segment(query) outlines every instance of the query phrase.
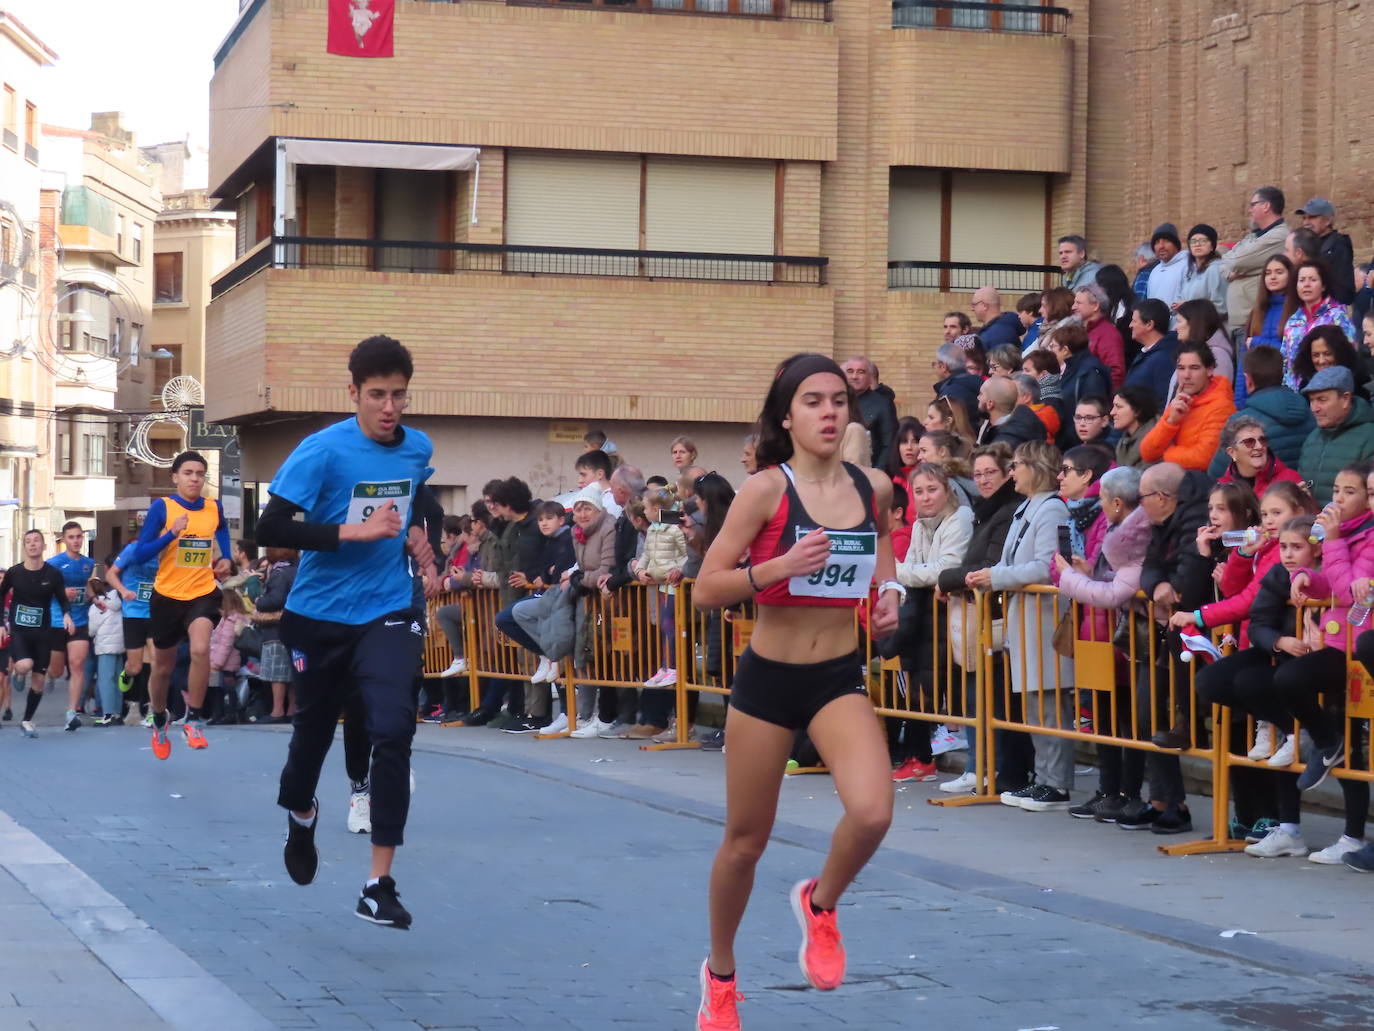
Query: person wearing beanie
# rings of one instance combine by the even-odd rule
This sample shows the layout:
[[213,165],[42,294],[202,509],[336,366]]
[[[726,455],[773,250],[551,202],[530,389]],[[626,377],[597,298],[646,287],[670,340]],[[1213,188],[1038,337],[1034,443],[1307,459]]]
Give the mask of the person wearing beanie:
[[1208,300],[1215,306],[1223,321],[1226,322],[1226,282],[1222,270],[1221,256],[1218,250],[1218,232],[1209,224],[1198,224],[1190,229],[1187,238],[1186,259],[1180,293],[1173,307],[1185,301],[1195,299]]
[[1148,286],[1148,297],[1163,301],[1172,311],[1179,300],[1187,261],[1176,226],[1169,221],[1157,226],[1151,238],[1151,247],[1159,262],[1151,273]]

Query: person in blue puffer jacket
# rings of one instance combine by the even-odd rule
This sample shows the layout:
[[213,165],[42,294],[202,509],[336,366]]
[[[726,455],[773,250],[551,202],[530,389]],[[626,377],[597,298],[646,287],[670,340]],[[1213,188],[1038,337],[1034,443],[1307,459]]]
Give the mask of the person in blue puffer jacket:
[[[1296,291],[1294,268],[1289,258],[1282,253],[1269,257],[1262,274],[1263,290],[1249,316],[1246,326],[1246,340],[1243,349],[1259,346],[1272,346],[1282,351],[1283,330],[1288,318],[1301,306]],[[1238,409],[1244,405],[1247,391],[1242,377],[1237,379],[1235,399]],[[1237,354],[1237,369],[1242,368],[1243,354]]]

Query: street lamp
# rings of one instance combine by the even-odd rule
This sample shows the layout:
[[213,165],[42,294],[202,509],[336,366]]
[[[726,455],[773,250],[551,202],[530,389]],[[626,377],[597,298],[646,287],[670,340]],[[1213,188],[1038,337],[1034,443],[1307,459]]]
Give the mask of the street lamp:
[[175,354],[165,347],[159,347],[148,353],[151,359],[157,359],[166,360],[175,358]]

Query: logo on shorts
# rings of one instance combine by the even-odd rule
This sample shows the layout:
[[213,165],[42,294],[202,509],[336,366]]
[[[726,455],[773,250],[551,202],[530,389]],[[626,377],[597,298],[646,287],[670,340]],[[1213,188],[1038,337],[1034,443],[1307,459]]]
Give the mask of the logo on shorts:
[[417,621],[411,621],[410,631],[414,634],[423,636],[423,631],[420,625]]
[[292,664],[294,669],[300,673],[304,673],[307,668],[307,657],[305,653],[298,650],[292,649]]

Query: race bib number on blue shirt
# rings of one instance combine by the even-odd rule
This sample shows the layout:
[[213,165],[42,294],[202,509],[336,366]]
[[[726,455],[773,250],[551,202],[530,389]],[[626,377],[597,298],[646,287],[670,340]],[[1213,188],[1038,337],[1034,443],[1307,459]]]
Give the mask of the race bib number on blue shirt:
[[[812,597],[838,599],[860,599],[867,596],[876,567],[876,532],[852,532],[827,530],[830,546],[829,558],[825,566],[809,576],[792,577],[789,583],[789,594],[795,597]],[[814,528],[797,526],[794,530],[798,541]]]
[[346,522],[351,524],[364,522],[379,508],[389,501],[394,502],[404,527],[408,522],[412,488],[412,482],[408,480],[385,482],[360,482],[355,484],[352,491]]
[[146,603],[150,602],[153,594],[153,583],[149,581],[140,581],[137,585],[137,589],[136,593],[138,601]]

